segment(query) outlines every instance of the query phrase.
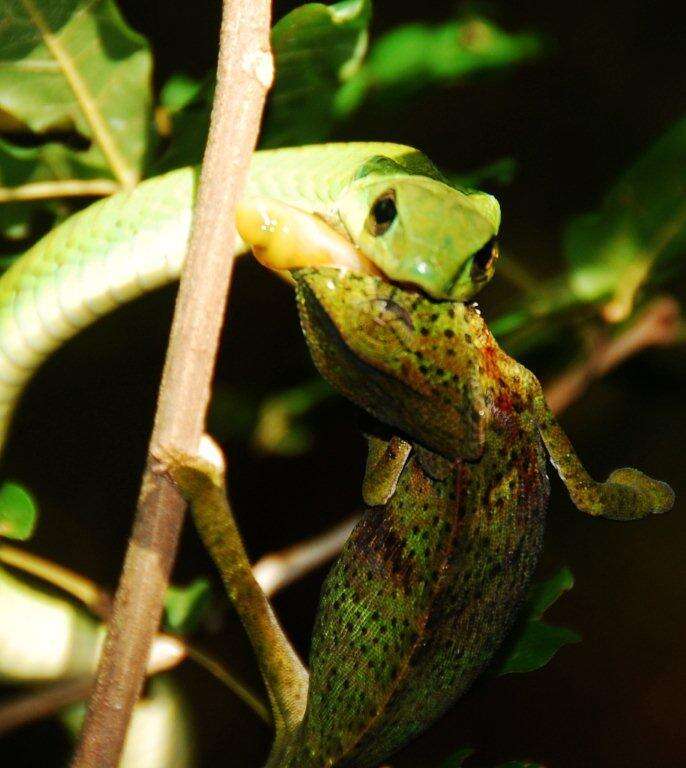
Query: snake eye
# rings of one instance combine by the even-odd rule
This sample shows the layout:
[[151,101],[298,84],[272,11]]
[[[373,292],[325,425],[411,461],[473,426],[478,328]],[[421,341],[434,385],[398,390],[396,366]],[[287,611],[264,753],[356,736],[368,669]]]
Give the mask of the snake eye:
[[485,277],[499,256],[498,240],[494,236],[480,249],[473,255],[471,272],[472,278],[477,279]]
[[368,230],[375,236],[379,236],[385,233],[390,227],[397,216],[397,210],[394,190],[388,190],[378,197],[372,206],[367,223]]

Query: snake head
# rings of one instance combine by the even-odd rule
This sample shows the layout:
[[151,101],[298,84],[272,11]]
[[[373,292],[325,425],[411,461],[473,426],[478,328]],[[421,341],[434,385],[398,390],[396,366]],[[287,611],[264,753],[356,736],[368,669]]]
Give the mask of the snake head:
[[391,281],[419,288],[434,299],[469,300],[492,277],[498,253],[496,239],[500,223],[500,208],[495,198],[485,193],[455,189],[437,178],[412,173],[389,158],[377,157],[366,162],[338,200],[336,206],[343,227],[356,247]]

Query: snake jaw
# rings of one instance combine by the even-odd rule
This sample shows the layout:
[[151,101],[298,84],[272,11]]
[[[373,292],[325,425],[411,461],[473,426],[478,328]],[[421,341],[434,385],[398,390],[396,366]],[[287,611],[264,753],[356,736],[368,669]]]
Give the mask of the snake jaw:
[[271,198],[255,197],[242,202],[237,209],[236,223],[239,234],[245,243],[249,245],[258,261],[268,268],[280,272],[309,267],[321,267],[326,266],[366,274],[379,274],[379,270],[352,242],[321,217]]

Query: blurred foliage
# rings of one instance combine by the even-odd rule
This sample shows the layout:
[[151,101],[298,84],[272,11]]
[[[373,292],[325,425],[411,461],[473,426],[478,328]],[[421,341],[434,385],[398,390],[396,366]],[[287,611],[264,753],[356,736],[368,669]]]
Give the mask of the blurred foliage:
[[186,586],[169,586],[165,600],[165,627],[167,631],[183,635],[191,634],[197,629],[210,602],[212,594],[210,582],[204,578],[198,578]]
[[37,521],[38,513],[35,501],[28,491],[18,484],[11,482],[5,482],[0,489],[0,538],[4,537],[23,541],[29,539],[33,534]]
[[416,23],[399,26],[383,35],[375,42],[361,67],[340,89],[336,98],[336,110],[338,115],[347,117],[361,106],[366,98],[380,98],[390,101],[406,100],[428,86],[449,84],[474,73],[512,65],[534,58],[542,53],[543,44],[539,34],[509,34],[487,19],[476,16],[466,16],[462,18],[435,25]]
[[[198,763],[193,731],[192,713],[182,689],[171,674],[162,674],[152,679],[146,687],[146,691],[136,706],[128,731],[119,768],[194,768]],[[85,715],[85,705],[79,704],[65,710],[60,718],[74,740],[78,737]]]

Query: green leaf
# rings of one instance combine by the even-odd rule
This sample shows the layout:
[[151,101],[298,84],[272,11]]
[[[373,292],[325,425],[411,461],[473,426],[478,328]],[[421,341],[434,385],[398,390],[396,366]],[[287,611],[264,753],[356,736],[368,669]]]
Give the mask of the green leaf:
[[11,482],[5,482],[0,489],[0,538],[4,537],[24,541],[32,536],[36,526],[38,514],[36,504],[29,492],[19,485]]
[[3,0],[3,22],[0,26],[0,109],[36,133],[54,130],[73,130],[96,143],[101,158],[121,181],[131,183],[140,175],[150,139],[151,77],[151,56],[146,40],[129,28],[112,0]]
[[430,84],[437,85],[451,83],[461,78],[485,70],[510,66],[537,56],[543,51],[543,45],[539,36],[527,33],[508,33],[489,21],[478,16],[448,21],[437,26],[418,23],[403,25],[389,31],[373,44],[367,59],[357,74],[342,90],[337,99],[339,114],[351,114],[368,93],[395,98],[405,98]]
[[577,296],[585,301],[612,300],[610,316],[614,321],[624,319],[631,311],[636,292],[651,275],[651,271],[686,255],[686,117],[662,135],[608,193],[597,211],[574,219],[567,228],[564,239],[564,249],[571,268],[570,285]]
[[204,612],[208,606],[211,598],[211,584],[206,578],[198,578],[186,587],[171,586],[168,588],[165,600],[165,624],[168,631],[184,635],[190,634],[196,630]]
[[582,639],[577,633],[569,629],[548,625],[541,620],[545,611],[559,599],[561,595],[573,587],[575,581],[570,571],[564,567],[551,579],[532,587],[521,615],[506,647],[501,655],[501,661],[494,671],[499,675],[534,671],[546,665],[562,646],[578,642]]
[[272,31],[272,43],[275,57],[276,81],[270,97],[261,144],[267,148],[320,141],[329,135],[336,119],[334,111],[336,95],[339,86],[355,74],[366,52],[372,3],[368,0],[345,0],[329,6],[318,3],[311,3],[296,9],[280,20]]
[[178,112],[198,99],[204,82],[195,79],[184,73],[174,73],[166,82],[161,90],[159,99],[160,105],[172,113]]

